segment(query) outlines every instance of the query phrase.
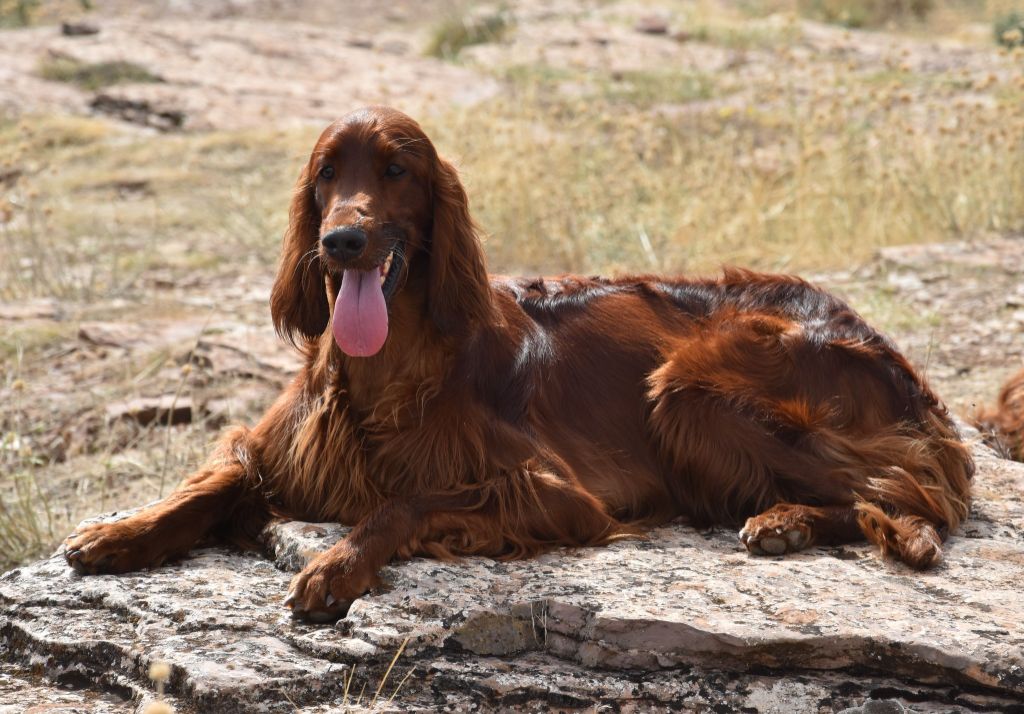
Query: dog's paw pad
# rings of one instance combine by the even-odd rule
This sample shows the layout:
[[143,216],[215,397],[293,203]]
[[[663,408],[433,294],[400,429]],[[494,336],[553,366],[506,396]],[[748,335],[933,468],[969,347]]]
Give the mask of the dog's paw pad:
[[325,584],[319,574],[310,575],[304,571],[295,577],[282,605],[291,610],[291,615],[294,620],[318,624],[331,623],[345,617],[353,600],[337,597],[329,591],[324,592]]
[[298,605],[293,601],[284,604],[291,609],[291,615],[294,620],[318,624],[332,623],[346,616],[352,601],[339,601],[331,599],[334,601],[329,604],[323,603],[318,603],[307,606]]
[[787,529],[776,527],[763,527],[749,521],[739,533],[739,538],[741,542],[752,555],[781,555],[802,550],[809,544],[810,534],[807,529],[799,527]]
[[784,554],[787,550],[788,545],[787,540],[779,537],[768,536],[763,538],[758,541],[758,545],[761,550],[768,554],[779,555]]

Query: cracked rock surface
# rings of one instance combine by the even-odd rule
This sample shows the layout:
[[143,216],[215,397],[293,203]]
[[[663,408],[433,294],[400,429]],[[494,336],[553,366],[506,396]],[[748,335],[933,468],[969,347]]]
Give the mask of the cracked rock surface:
[[703,711],[714,705],[760,712],[894,711],[1024,711],[1024,537],[1024,465],[1003,460],[978,445],[977,498],[970,521],[947,543],[943,565],[924,574],[881,560],[868,545],[820,548],[785,557],[750,557],[729,530],[697,531],[680,523],[654,530],[646,540],[626,541],[604,548],[553,552],[533,560],[505,563],[476,558],[453,564],[419,559],[386,568],[386,587],[356,601],[347,618],[334,625],[295,624],[281,604],[291,572],[346,533],[336,524],[280,523],[266,531],[267,555],[207,548],[176,564],[135,575],[78,577],[60,555],[11,571],[0,580],[0,640],[4,654],[0,680],[0,712],[24,712],[45,701],[61,711],[137,712],[156,695],[146,676],[150,662],[162,659],[172,666],[166,696],[179,712],[326,712],[341,709],[419,710],[518,709],[526,710]]

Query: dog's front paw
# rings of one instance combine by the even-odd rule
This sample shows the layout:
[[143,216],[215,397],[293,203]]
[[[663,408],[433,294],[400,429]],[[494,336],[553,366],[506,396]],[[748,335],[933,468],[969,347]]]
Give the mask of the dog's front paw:
[[315,558],[292,580],[283,605],[292,609],[293,618],[319,623],[332,622],[346,615],[353,601],[377,583],[376,574],[361,566],[343,546],[337,546]]
[[163,557],[154,556],[154,549],[145,530],[136,527],[129,519],[116,522],[85,525],[66,539],[64,556],[68,564],[79,574],[124,573],[158,565],[163,561]]
[[766,513],[748,519],[739,534],[739,539],[752,555],[779,555],[804,549],[811,544],[813,534],[808,524],[798,521],[785,521],[770,514]]

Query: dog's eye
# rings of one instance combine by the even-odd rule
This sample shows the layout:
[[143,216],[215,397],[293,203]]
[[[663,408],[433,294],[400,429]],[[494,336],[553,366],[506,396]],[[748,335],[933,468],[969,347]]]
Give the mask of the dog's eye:
[[386,168],[385,175],[388,177],[396,177],[401,175],[405,173],[405,169],[400,166],[396,164],[392,163]]
[[324,179],[329,180],[334,177],[335,173],[334,167],[330,165],[326,165],[321,168],[319,172],[319,176]]

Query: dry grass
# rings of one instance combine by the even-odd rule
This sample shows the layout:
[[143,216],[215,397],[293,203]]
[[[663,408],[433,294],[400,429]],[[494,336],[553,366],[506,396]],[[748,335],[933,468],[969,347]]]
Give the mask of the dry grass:
[[0,193],[0,250],[7,257],[0,269],[0,299],[46,296],[85,301],[137,293],[139,276],[161,268],[178,275],[214,268],[228,260],[245,268],[272,264],[286,215],[287,194],[314,131],[290,133],[267,131],[157,137],[117,128],[103,120],[66,117],[31,117],[0,126],[0,145],[6,158],[0,167],[13,175],[8,190]]
[[[778,79],[757,88],[755,100],[698,107],[670,103],[659,111],[649,109],[650,101],[623,103],[599,82],[584,100],[563,99],[544,85],[527,86],[475,113],[431,126],[433,136],[460,156],[476,212],[491,234],[487,249],[493,269],[522,271],[708,270],[726,262],[777,270],[804,270],[864,259],[880,246],[969,236],[988,230],[1019,230],[1024,224],[1024,111],[1019,100],[1020,80],[949,77],[947,85],[924,91],[907,72],[883,81],[840,65],[812,68],[782,51]],[[960,81],[1001,98],[992,103],[952,98]],[[788,81],[788,71],[820,74],[813,93]]]
[[[955,25],[973,22],[993,23],[999,18],[1021,8],[1018,0],[737,0],[729,5],[748,17],[762,17],[777,13],[796,13],[808,18],[854,27],[884,27],[888,29],[908,29],[943,33],[955,31]],[[698,0],[697,5],[715,3],[705,3]]]
[[[194,411],[190,423],[171,427],[160,419],[142,426],[130,420],[108,420],[105,406],[153,394],[175,394],[197,406],[208,396],[224,396],[233,385],[210,385],[208,376],[179,363],[192,347],[183,344],[180,351],[141,355],[132,359],[99,360],[92,373],[65,367],[75,381],[75,392],[66,392],[67,386],[51,388],[57,355],[77,351],[73,333],[55,345],[35,347],[33,359],[26,350],[5,361],[0,376],[0,398],[5,406],[0,412],[0,571],[51,551],[81,519],[115,508],[134,506],[156,499],[206,457],[220,423],[208,423],[209,414]],[[21,334],[16,330],[7,338],[16,344]]]
[[[191,424],[169,429],[156,422],[140,429],[106,421],[104,405],[148,395],[185,393],[197,403],[229,385],[207,385],[208,376],[178,369],[190,345],[78,367],[73,355],[82,349],[75,337],[79,320],[147,320],[185,309],[172,303],[162,307],[153,280],[169,285],[203,276],[211,284],[220,270],[229,276],[267,271],[276,257],[290,186],[315,132],[252,132],[158,137],[85,117],[30,117],[0,126],[0,216],[0,302],[51,299],[65,318],[59,322],[32,319],[0,323],[0,558],[0,570],[50,550],[82,516],[105,509],[142,503],[159,495],[162,474],[171,485],[203,458],[215,433],[197,416]],[[60,442],[75,429],[88,434],[90,442],[69,453]],[[77,389],[69,394],[59,369],[75,375]],[[60,505],[50,511],[48,500]]]
[[[0,417],[0,526],[0,571],[40,553],[41,549],[53,541],[55,524],[50,503],[38,482],[39,467],[45,465],[45,460],[33,451],[29,436],[36,426],[25,421],[21,403],[25,385],[19,377],[11,377],[5,386],[12,399]],[[22,359],[20,353],[15,359],[15,370]]]

